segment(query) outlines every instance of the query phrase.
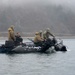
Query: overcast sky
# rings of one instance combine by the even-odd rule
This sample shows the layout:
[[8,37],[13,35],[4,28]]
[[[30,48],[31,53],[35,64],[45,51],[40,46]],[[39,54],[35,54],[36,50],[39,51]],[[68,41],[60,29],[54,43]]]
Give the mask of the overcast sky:
[[[39,3],[41,4],[46,4],[47,5],[48,4],[49,5],[49,4],[53,4],[53,5],[62,5],[65,8],[68,7],[70,9],[75,12],[75,0],[0,0],[0,5],[2,5],[0,6],[1,9],[1,6],[3,6],[4,7],[5,6],[6,7],[6,6],[13,6],[14,7],[14,6],[22,6],[23,5],[27,7],[29,7],[30,6],[31,7],[30,5],[34,5],[34,6]],[[35,4],[35,5],[34,4]]]
[[19,4],[26,3],[30,3],[39,1],[46,2],[44,1],[56,4],[62,4],[71,5],[75,5],[75,0],[0,0],[0,3],[5,5],[6,4]]

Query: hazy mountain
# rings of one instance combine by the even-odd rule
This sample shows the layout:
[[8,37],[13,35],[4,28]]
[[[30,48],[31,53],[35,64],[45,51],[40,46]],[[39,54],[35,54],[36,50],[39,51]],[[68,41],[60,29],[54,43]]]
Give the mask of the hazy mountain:
[[[49,27],[54,34],[59,35],[69,35],[67,34],[75,35],[75,14],[73,8],[72,8],[69,6],[68,6],[61,4],[57,4],[53,3],[55,4],[52,3],[52,4],[48,2],[48,0],[47,1],[41,0],[43,1],[35,0],[37,1],[32,0],[32,2],[28,3],[30,2],[25,3],[25,2],[20,4],[21,3],[16,0],[18,3],[18,4],[12,3],[14,4],[3,4],[5,5],[1,4],[0,7],[0,32],[7,32],[8,26],[9,28],[12,24],[13,25],[15,26],[15,30],[18,31],[23,32],[27,32],[29,33],[41,30],[44,30]],[[29,1],[31,0],[27,0]]]

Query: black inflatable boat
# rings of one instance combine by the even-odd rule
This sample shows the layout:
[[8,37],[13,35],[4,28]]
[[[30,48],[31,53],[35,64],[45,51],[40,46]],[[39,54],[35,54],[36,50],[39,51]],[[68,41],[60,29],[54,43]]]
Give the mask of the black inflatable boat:
[[12,43],[10,43],[10,46],[6,46],[4,43],[4,45],[0,45],[0,53],[27,53],[40,52],[46,52],[48,49],[48,52],[51,48],[51,50],[60,51],[67,51],[66,46],[62,44],[64,43],[60,40],[61,41],[57,41],[54,45],[50,46],[52,45],[48,45],[50,44],[48,43],[43,44],[43,46],[36,46],[32,41],[30,42],[25,42],[25,44],[23,44],[16,46],[11,46]]

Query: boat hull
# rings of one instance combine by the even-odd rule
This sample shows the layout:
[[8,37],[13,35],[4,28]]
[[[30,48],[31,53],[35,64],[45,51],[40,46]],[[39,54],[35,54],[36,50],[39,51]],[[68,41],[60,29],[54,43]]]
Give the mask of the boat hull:
[[[48,44],[47,43],[42,46],[43,47],[38,46],[36,47],[34,43],[30,42],[25,43],[25,44],[14,47],[10,46],[9,48],[9,46],[5,46],[5,45],[0,46],[0,53],[29,53],[42,52],[46,52],[48,50],[51,52],[54,50],[57,51],[67,51],[65,44],[64,46],[63,43],[61,41],[59,43],[58,41],[55,45],[51,46]],[[55,48],[52,48],[53,46]],[[50,49],[51,47],[51,50],[48,49]]]

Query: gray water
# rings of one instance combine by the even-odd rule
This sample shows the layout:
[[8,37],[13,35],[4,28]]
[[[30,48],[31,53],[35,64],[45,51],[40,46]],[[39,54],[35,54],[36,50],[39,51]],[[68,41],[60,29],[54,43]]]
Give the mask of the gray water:
[[[0,54],[0,75],[75,75],[75,49],[74,42],[75,44],[75,39],[63,39],[65,45],[66,45],[69,50],[66,52],[58,52],[50,54],[41,53],[37,53],[21,54],[10,54],[12,55],[8,54]],[[5,41],[3,40],[1,41],[0,42],[2,43]]]

